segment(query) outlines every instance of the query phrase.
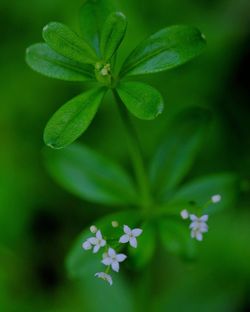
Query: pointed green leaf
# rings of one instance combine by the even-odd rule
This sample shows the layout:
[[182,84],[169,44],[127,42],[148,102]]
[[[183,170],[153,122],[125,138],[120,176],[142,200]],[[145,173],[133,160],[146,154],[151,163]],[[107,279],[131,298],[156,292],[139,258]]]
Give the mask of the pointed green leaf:
[[199,55],[204,49],[206,42],[203,34],[201,34],[199,30],[193,27],[180,25],[178,26],[173,26],[163,29],[152,35],[141,43],[128,57],[125,61],[122,68],[121,75],[134,75],[154,73],[170,69],[186,62]]
[[196,249],[195,240],[192,239],[190,235],[189,224],[182,220],[178,220],[177,218],[173,218],[167,217],[169,218],[162,218],[158,220],[159,230],[159,235],[163,246],[167,251],[171,253],[180,255],[186,258],[190,259],[194,258],[196,253]]
[[127,26],[127,22],[126,18],[124,14],[120,12],[115,12],[111,14],[110,14],[105,23],[102,31],[101,36],[100,47],[102,55],[105,61],[109,60],[114,54],[119,47],[124,37],[126,30]]
[[99,47],[101,32],[103,28],[104,23],[111,12],[115,12],[115,6],[112,0],[85,0],[85,1],[80,10],[80,21],[81,31],[84,39],[95,49],[98,54],[99,52]]
[[128,82],[121,81],[117,87],[117,91],[121,99],[127,108],[132,114],[138,118],[146,120],[151,120],[157,117],[163,111],[164,105],[162,97],[160,93],[156,89],[149,85],[139,82],[128,81]]
[[[72,248],[66,260],[66,264],[68,272],[71,278],[79,278],[91,275],[92,276],[97,272],[102,272],[104,267],[101,263],[102,258],[100,254],[94,254],[90,251],[83,250],[81,247],[83,242],[87,239],[94,235],[89,231],[89,227],[80,234]],[[131,227],[136,226],[139,221],[138,213],[134,211],[127,211],[125,212],[120,212],[106,216],[107,217],[102,218],[95,222],[96,227],[102,231],[103,237],[116,238],[118,242],[120,235],[121,234],[117,228],[112,228],[111,222],[115,220],[121,225],[127,224]]]
[[200,108],[193,108],[181,113],[172,123],[164,136],[164,142],[159,148],[154,157],[150,166],[150,177],[151,183],[156,193],[160,195],[168,193],[172,188],[176,187],[189,171],[193,163],[199,149],[202,143],[211,118],[209,113],[206,109]]
[[[188,209],[187,204],[192,201],[200,208],[205,206],[205,209],[200,213],[211,213],[215,212],[220,211],[231,206],[235,199],[238,191],[238,186],[237,188],[238,181],[237,177],[233,174],[229,173],[220,173],[197,178],[182,186],[173,196],[168,203],[169,208],[173,205],[186,205],[186,209]],[[216,194],[220,194],[222,198],[220,202],[215,204],[204,205],[209,201],[211,197]]]
[[51,22],[43,28],[43,37],[46,42],[53,50],[67,58],[77,61],[84,64],[87,63],[91,64],[95,64],[97,60],[95,53],[89,45],[75,33],[69,29],[66,25],[56,22]]
[[77,62],[60,55],[51,49],[47,44],[43,43],[39,43],[31,46],[26,50],[26,60],[28,64],[31,68],[39,73],[49,77],[69,81],[81,81],[92,80],[94,77],[94,71],[93,66],[86,64],[81,64]]
[[48,150],[47,155],[47,165],[50,172],[57,182],[69,191],[82,198],[92,202],[110,205],[132,204],[137,202],[137,196],[134,185],[130,178],[124,170],[116,164],[83,145],[73,144],[65,149],[57,151]]
[[105,93],[106,89],[107,88],[100,87],[94,88],[72,99],[61,107],[51,118],[47,124],[44,133],[44,140],[47,145],[53,148],[57,149],[62,148],[68,145],[78,138],[88,127],[96,113],[97,110]]

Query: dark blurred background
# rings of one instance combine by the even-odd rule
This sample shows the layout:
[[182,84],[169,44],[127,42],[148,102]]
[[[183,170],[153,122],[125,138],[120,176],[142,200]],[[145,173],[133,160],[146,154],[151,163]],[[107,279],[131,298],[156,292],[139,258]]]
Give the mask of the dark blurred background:
[[[136,273],[136,284],[131,278],[127,282],[127,293],[115,289],[114,294],[116,299],[113,305],[106,296],[99,305],[95,302],[95,293],[88,291],[88,286],[69,281],[64,266],[64,259],[74,239],[85,226],[111,209],[83,202],[61,189],[50,177],[45,169],[42,153],[44,147],[42,135],[46,121],[57,108],[85,88],[80,84],[62,82],[43,77],[32,71],[24,62],[25,50],[30,44],[41,41],[41,28],[50,21],[60,21],[78,31],[78,11],[82,0],[1,0],[0,5],[0,69],[1,73],[0,94],[0,140],[1,144],[0,161],[0,311],[6,312],[53,311],[63,312],[74,311],[184,311],[207,311],[211,312],[250,311],[250,116],[249,74],[250,70],[250,0],[165,0],[145,1],[119,0],[118,6],[127,15],[129,23],[127,35],[122,47],[121,59],[143,38],[161,28],[174,24],[189,24],[197,26],[207,37],[208,47],[203,55],[182,67],[144,79],[161,90],[165,100],[165,110],[161,117],[152,122],[134,120],[145,152],[146,159],[152,155],[158,141],[164,134],[165,125],[176,112],[193,105],[209,106],[214,114],[213,128],[191,172],[192,176],[223,171],[236,172],[240,178],[240,194],[237,204],[219,215],[200,250],[200,256],[195,265],[185,264],[175,256],[167,255],[164,262],[157,263],[157,255],[164,251],[158,250],[152,265],[143,272]],[[127,152],[112,98],[107,97],[91,126],[80,140],[122,163],[127,162]],[[143,287],[144,281],[158,267],[163,271],[146,292]],[[126,296],[132,296],[132,305],[126,305]]]

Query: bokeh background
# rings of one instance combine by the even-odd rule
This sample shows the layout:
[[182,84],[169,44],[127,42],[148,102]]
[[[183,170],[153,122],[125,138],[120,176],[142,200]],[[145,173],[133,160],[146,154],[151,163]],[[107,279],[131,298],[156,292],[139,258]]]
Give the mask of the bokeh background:
[[[0,311],[6,312],[53,311],[59,312],[98,311],[207,311],[211,312],[250,311],[250,105],[249,83],[250,61],[250,0],[164,0],[146,1],[120,0],[118,5],[127,16],[129,23],[127,35],[122,47],[121,57],[125,56],[141,39],[159,29],[172,24],[194,24],[206,34],[208,47],[203,55],[182,67],[145,79],[161,91],[165,99],[165,112],[154,122],[145,122],[134,120],[147,158],[152,154],[160,137],[164,135],[165,125],[176,112],[193,105],[208,106],[214,113],[213,128],[199,155],[190,175],[195,176],[223,171],[235,172],[239,177],[239,195],[236,203],[218,215],[204,243],[200,245],[199,256],[195,263],[185,263],[177,257],[167,254],[159,248],[150,266],[142,272],[131,272],[122,284],[102,293],[89,282],[77,282],[69,280],[64,265],[64,260],[76,236],[97,217],[113,209],[83,202],[59,187],[51,178],[45,168],[42,154],[44,147],[42,135],[46,121],[57,108],[85,88],[81,84],[69,83],[49,79],[36,74],[24,63],[25,48],[33,43],[41,41],[41,29],[47,23],[54,20],[62,22],[78,30],[78,11],[82,0],[0,0],[0,70],[1,74],[0,93],[0,140],[1,144],[0,161]],[[79,140],[122,163],[127,163],[127,152],[121,127],[111,98],[107,98],[89,129]]]

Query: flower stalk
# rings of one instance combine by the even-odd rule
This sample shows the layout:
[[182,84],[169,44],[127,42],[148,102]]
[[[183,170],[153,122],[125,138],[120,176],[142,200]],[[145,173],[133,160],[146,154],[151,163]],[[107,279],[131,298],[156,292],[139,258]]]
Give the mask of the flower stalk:
[[134,126],[131,121],[130,117],[121,100],[116,90],[113,90],[114,97],[117,104],[121,119],[124,127],[126,131],[127,142],[130,155],[131,161],[134,171],[141,198],[140,203],[143,212],[148,213],[152,202],[151,194],[148,180],[142,155],[142,151],[138,137]]

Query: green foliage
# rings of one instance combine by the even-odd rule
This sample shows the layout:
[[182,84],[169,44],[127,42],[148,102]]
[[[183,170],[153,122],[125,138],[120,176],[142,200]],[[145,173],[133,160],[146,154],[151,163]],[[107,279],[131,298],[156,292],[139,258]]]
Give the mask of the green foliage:
[[108,61],[115,53],[119,47],[124,37],[126,31],[127,25],[127,21],[125,16],[120,12],[113,12],[107,19],[105,23],[101,34],[100,47],[102,55],[105,61]]
[[91,202],[100,203],[108,205],[116,205],[135,204],[137,201],[137,195],[133,183],[130,178],[124,170],[116,164],[88,148],[86,146],[74,144],[67,148],[59,151],[52,151],[48,150],[46,154],[47,166],[52,175],[58,183],[68,190],[84,199],[90,200]]
[[127,108],[132,114],[138,118],[146,120],[151,120],[156,118],[163,110],[164,106],[162,97],[160,93],[154,88],[144,83],[129,81],[121,81],[117,88],[117,91],[121,99]]
[[94,117],[102,99],[105,93],[105,89],[102,87],[92,89],[74,98],[62,106],[51,118],[46,126],[44,133],[44,139],[45,143],[49,146],[57,149],[62,148],[70,144],[82,134],[87,128],[91,122]]
[[154,192],[162,196],[167,196],[169,191],[173,188],[177,186],[189,171],[193,163],[199,149],[204,141],[210,120],[210,114],[206,109],[200,108],[193,108],[182,113],[175,119],[167,130],[167,133],[164,137],[164,142],[159,147],[150,165],[150,179]]
[[[86,0],[80,11],[80,20],[83,39],[66,26],[57,22],[52,22],[43,28],[43,37],[48,45],[40,44],[34,45],[27,49],[26,62],[36,71],[50,77],[70,81],[83,81],[92,79],[94,74],[96,81],[107,89],[112,89],[114,93],[118,92],[125,105],[132,114],[141,119],[151,120],[157,117],[163,110],[163,101],[159,92],[152,87],[138,82],[125,82],[121,80],[124,75],[131,75],[157,72],[168,69],[184,63],[201,53],[205,44],[203,36],[196,28],[185,26],[175,26],[163,29],[150,37],[137,47],[124,62],[121,73],[115,76],[114,59],[125,34],[127,25],[126,17],[120,12],[116,12],[112,1],[100,0],[96,1]],[[88,99],[92,92],[88,91],[85,99],[84,95],[80,96],[65,104],[52,118],[46,127],[44,135],[45,143],[53,148],[62,148],[73,142],[87,128],[95,113],[100,99],[97,95],[92,105]]]
[[83,290],[86,295],[87,299],[87,308],[83,309],[86,311],[97,312],[101,311],[116,312],[119,308],[119,312],[123,312],[134,311],[133,296],[130,285],[120,274],[114,277],[114,282],[117,287],[111,287],[101,282],[96,278],[91,275],[85,278],[82,283],[78,286]]
[[[139,225],[143,230],[143,235],[138,240],[137,249],[128,248],[133,264],[139,270],[145,267],[151,260],[154,254],[157,234],[161,239],[162,244],[167,251],[189,259],[195,256],[195,245],[190,236],[189,227],[179,214],[181,210],[187,209],[200,215],[204,213],[216,212],[222,208],[221,204],[211,205],[211,196],[219,192],[226,206],[234,197],[235,177],[229,174],[203,178],[200,180],[181,184],[192,166],[196,156],[205,138],[211,118],[209,111],[203,108],[193,108],[179,115],[169,127],[163,141],[150,163],[148,182],[140,152],[137,139],[132,137],[130,149],[134,163],[136,183],[121,167],[83,145],[73,145],[59,151],[46,151],[47,167],[56,181],[68,190],[81,198],[95,203],[112,206],[133,206],[143,211],[128,211],[108,216],[95,223],[105,237],[111,237],[117,241],[122,234],[122,225],[127,224],[132,228]],[[170,69],[185,63],[197,56],[203,51],[206,43],[203,34],[194,27],[178,25],[165,28],[152,35],[136,47],[121,66],[120,72],[115,69],[115,58],[125,34],[127,26],[126,16],[115,10],[112,1],[99,0],[95,1],[87,0],[81,8],[80,17],[82,38],[61,23],[51,22],[43,29],[43,36],[46,43],[33,45],[27,51],[27,63],[35,70],[50,77],[73,81],[94,80],[98,85],[71,100],[64,105],[52,116],[45,129],[44,140],[47,145],[55,149],[61,149],[75,141],[89,126],[107,90],[111,89],[118,104],[123,103],[131,114],[140,119],[153,120],[164,110],[163,98],[156,89],[145,83],[127,80],[128,76],[154,73]],[[66,262],[70,277],[84,279],[102,269],[102,264],[94,254],[82,251],[81,244],[91,235],[88,228],[79,237],[70,252]],[[111,221],[119,221],[120,229],[114,229],[111,225]],[[121,108],[122,118],[129,123],[127,116]],[[131,126],[130,135],[133,131]]]
[[67,26],[57,22],[51,22],[43,28],[43,37],[47,44],[54,50],[65,57],[84,64],[95,64],[97,59],[95,53],[92,49],[84,40],[79,37],[67,27]]
[[200,213],[209,213],[209,214],[220,211],[230,206],[235,199],[237,192],[238,179],[236,175],[231,173],[218,173],[213,175],[203,176],[195,179],[187,183],[180,187],[169,201],[169,205],[182,205],[190,200],[191,196],[194,202],[197,206],[201,208],[204,203],[208,202],[211,197],[215,192],[220,194],[222,198],[220,202],[215,205],[211,204],[207,206],[203,210],[199,209]]
[[146,221],[139,227],[143,230],[143,234],[138,238],[138,244],[137,248],[129,248],[129,253],[132,258],[131,259],[132,264],[133,264],[136,269],[141,269],[145,268],[145,266],[149,264],[154,254],[156,246],[156,235],[155,226],[154,222],[150,221]]
[[99,56],[99,52],[100,46],[99,48],[101,34],[104,24],[107,18],[110,14],[116,10],[113,0],[85,0],[85,1],[80,10],[80,24],[81,32],[83,37],[96,51]]
[[188,259],[192,259],[195,255],[196,251],[196,246],[194,241],[190,237],[190,232],[187,224],[178,218],[173,218],[167,217],[169,218],[163,218],[159,219],[158,225],[159,231],[159,235],[163,246],[168,252],[182,256]]
[[[96,261],[96,257],[93,253],[84,251],[81,247],[82,244],[87,238],[92,237],[88,227],[80,234],[73,246],[66,260],[67,269],[71,278],[80,278],[88,276],[100,271],[103,271],[103,266],[100,261]],[[95,223],[96,227],[102,231],[104,237],[110,237],[119,238],[119,234],[116,229],[111,226],[111,222],[115,220],[121,225],[125,224],[129,224],[132,226],[136,226],[140,220],[138,213],[134,211],[128,211],[124,212],[121,212],[105,216],[105,217],[99,220]]]
[[200,31],[193,27],[179,25],[181,26],[172,26],[161,30],[142,42],[128,57],[125,61],[122,68],[121,73],[122,76],[127,75],[136,75],[153,73],[163,71],[180,65],[199,55],[203,50],[205,46],[205,41],[204,37],[200,32]]
[[45,43],[39,43],[31,46],[27,49],[26,56],[26,60],[31,68],[39,73],[52,78],[69,81],[86,81],[94,79],[94,74],[93,67],[87,64],[81,64],[77,62],[63,56],[57,53],[53,50]]

